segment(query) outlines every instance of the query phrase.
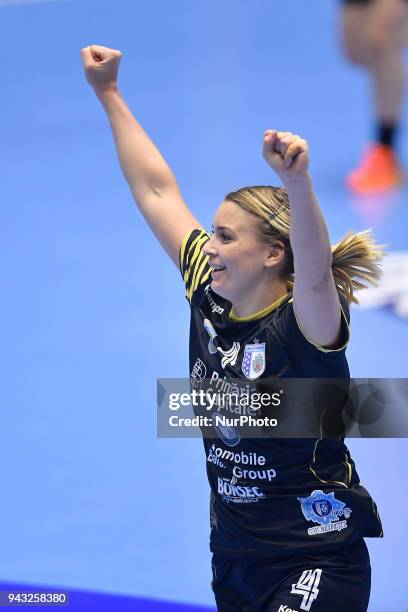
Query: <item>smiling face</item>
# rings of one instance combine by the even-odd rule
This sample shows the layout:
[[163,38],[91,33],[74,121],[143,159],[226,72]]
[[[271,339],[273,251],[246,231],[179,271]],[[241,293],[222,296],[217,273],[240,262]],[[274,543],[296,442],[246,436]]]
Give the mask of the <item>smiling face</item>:
[[246,296],[255,295],[263,291],[265,287],[278,278],[278,270],[284,256],[283,249],[278,245],[266,245],[260,241],[256,218],[231,201],[224,201],[219,208],[215,216],[213,227],[213,235],[203,249],[209,258],[209,263],[213,270],[211,287],[216,293],[234,304],[243,300]]

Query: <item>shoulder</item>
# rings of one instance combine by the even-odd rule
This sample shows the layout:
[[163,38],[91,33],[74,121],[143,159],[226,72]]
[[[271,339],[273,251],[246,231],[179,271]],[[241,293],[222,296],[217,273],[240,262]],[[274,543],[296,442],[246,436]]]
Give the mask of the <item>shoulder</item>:
[[339,299],[341,307],[341,327],[339,337],[335,345],[328,347],[319,345],[312,341],[303,331],[298,321],[294,310],[293,299],[290,294],[287,300],[278,308],[275,314],[274,320],[277,330],[285,344],[293,351],[298,350],[317,351],[323,354],[335,353],[345,351],[350,337],[349,327],[350,319],[350,313],[348,304],[343,295],[339,291]]
[[209,233],[203,228],[196,228],[191,231],[185,235],[182,241],[180,248],[179,257],[180,268],[182,271],[191,260],[193,253],[201,250],[204,245],[210,237]]
[[205,283],[208,281],[211,271],[208,262],[208,257],[201,251],[208,240],[210,236],[206,230],[202,228],[196,228],[187,234],[184,238],[181,245],[179,255],[179,262],[180,270],[186,289],[186,295],[189,302],[191,302],[194,292]]

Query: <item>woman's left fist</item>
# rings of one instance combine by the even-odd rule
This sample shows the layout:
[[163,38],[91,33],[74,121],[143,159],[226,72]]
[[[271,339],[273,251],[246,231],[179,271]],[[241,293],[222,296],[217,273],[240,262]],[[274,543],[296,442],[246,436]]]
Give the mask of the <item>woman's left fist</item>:
[[283,182],[306,175],[308,171],[309,161],[307,141],[289,132],[279,132],[275,130],[268,130],[264,132],[263,151],[263,155],[266,161],[279,176]]

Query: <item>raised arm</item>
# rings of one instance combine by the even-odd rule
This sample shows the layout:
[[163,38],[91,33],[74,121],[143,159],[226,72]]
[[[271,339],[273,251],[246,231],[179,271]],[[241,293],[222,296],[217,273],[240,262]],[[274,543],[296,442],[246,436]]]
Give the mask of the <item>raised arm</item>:
[[161,244],[173,261],[178,267],[178,254],[182,240],[187,233],[200,225],[188,208],[183,199],[173,173],[157,148],[132,114],[117,87],[117,81],[121,52],[101,46],[94,45],[84,48],[81,52],[86,78],[106,111],[112,130],[121,167],[138,207]]
[[303,333],[313,342],[321,346],[328,347],[335,345],[340,332],[341,308],[331,268],[332,254],[327,228],[314,192],[308,169],[309,163],[307,142],[292,133],[269,130],[265,132],[263,153],[267,162],[280,177],[288,193],[291,213],[290,232],[290,241],[294,259],[295,280],[293,293],[295,314]]

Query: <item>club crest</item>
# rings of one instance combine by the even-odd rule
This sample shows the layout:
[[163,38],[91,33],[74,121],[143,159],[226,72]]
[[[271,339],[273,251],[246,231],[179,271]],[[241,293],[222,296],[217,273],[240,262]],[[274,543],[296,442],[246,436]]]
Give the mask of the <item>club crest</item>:
[[242,364],[242,371],[246,378],[253,380],[262,375],[265,370],[266,361],[265,356],[265,343],[252,343],[245,346]]
[[326,493],[320,490],[316,490],[308,497],[299,497],[298,500],[300,502],[303,514],[307,521],[311,521],[321,526],[308,529],[308,535],[314,535],[318,533],[324,533],[330,531],[340,531],[347,527],[347,520],[339,521],[339,518],[343,517],[349,519],[352,511],[345,504],[334,497],[334,492]]

